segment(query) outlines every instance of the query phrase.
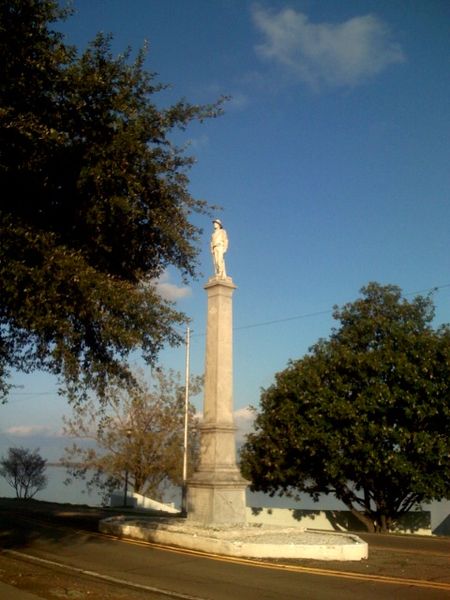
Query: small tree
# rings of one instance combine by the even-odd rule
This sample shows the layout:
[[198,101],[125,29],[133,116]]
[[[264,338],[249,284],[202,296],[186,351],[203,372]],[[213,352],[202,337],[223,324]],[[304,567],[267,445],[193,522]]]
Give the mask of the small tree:
[[306,491],[316,500],[323,494],[335,494],[369,530],[387,532],[399,517],[420,503],[450,497],[450,330],[447,325],[435,330],[431,327],[434,311],[432,299],[419,296],[411,301],[402,298],[399,287],[372,283],[361,290],[363,297],[340,308],[335,308],[334,317],[340,321],[340,328],[334,329],[329,340],[320,340],[304,358],[290,363],[287,369],[276,375],[276,382],[262,394],[261,410],[256,419],[256,432],[249,435],[242,453],[243,474],[253,481],[252,489],[289,495]]
[[33,498],[37,492],[45,488],[47,484],[47,477],[44,472],[46,468],[46,460],[41,457],[39,453],[39,449],[31,450],[20,447],[18,448],[9,448],[7,458],[3,457],[0,463],[0,473],[14,489],[18,498],[27,500]]
[[[166,373],[161,369],[156,369],[153,384],[149,386],[138,376],[140,387],[128,392],[118,387],[109,387],[107,395],[107,403],[99,405],[92,401],[75,405],[72,418],[64,418],[66,435],[79,439],[66,452],[63,461],[68,468],[70,478],[80,478],[86,481],[88,490],[96,488],[103,492],[104,500],[113,489],[121,486],[127,471],[130,483],[136,493],[147,495],[160,500],[166,484],[180,485],[182,480],[183,445],[185,400],[184,387],[180,380],[180,375],[170,370]],[[188,463],[191,468],[198,454],[197,425],[194,406],[189,405],[190,437]],[[193,377],[190,383],[191,394],[195,395],[200,392],[203,378]]]

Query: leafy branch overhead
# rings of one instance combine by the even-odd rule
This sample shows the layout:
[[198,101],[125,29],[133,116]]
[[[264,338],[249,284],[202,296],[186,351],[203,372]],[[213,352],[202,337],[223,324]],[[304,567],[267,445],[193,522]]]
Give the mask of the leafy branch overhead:
[[68,15],[53,0],[0,0],[0,72],[0,183],[3,193],[0,214],[0,284],[3,292],[0,313],[0,391],[7,392],[7,375],[12,368],[27,372],[40,368],[58,375],[72,393],[81,397],[91,387],[102,397],[109,381],[131,379],[125,363],[130,352],[139,346],[146,361],[153,362],[163,344],[180,342],[176,328],[186,317],[158,295],[154,282],[167,267],[175,267],[185,279],[196,276],[200,229],[190,221],[193,215],[208,212],[208,204],[189,195],[187,173],[194,159],[169,139],[173,131],[221,114],[222,99],[212,105],[193,105],[183,101],[160,109],[153,99],[165,86],[156,81],[155,75],[144,70],[144,51],[133,60],[130,51],[114,58],[109,37],[99,34],[83,53],[66,44],[54,24]]

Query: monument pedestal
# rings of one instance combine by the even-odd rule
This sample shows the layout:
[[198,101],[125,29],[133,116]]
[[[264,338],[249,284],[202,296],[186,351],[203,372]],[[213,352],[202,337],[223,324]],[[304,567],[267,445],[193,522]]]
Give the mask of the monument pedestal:
[[246,505],[245,490],[248,483],[241,475],[236,463],[235,430],[233,417],[232,336],[232,295],[236,287],[230,278],[211,277],[205,287],[208,297],[204,398],[204,412],[203,421],[200,427],[200,462],[197,470],[188,482],[187,507],[188,519],[205,524],[216,524],[227,525],[244,524],[246,519]]

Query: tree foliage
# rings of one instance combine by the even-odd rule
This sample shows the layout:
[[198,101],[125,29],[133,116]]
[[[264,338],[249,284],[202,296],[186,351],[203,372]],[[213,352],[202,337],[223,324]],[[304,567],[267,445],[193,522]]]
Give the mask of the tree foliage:
[[[160,500],[166,485],[180,485],[182,481],[183,447],[185,404],[185,387],[180,381],[180,375],[170,370],[166,373],[161,368],[154,371],[153,385],[148,386],[140,375],[140,390],[136,389],[126,392],[122,388],[110,387],[107,391],[107,402],[99,407],[93,400],[74,406],[72,417],[65,419],[65,434],[76,439],[72,447],[67,448],[63,461],[68,468],[71,477],[85,479],[88,489],[95,487],[104,493],[105,498],[113,490],[121,487],[127,470],[130,483],[135,492]],[[188,418],[189,433],[188,454],[188,468],[192,469],[198,454],[198,434],[194,408],[190,403]],[[192,377],[190,383],[190,396],[198,394],[202,388],[202,377]]]
[[144,51],[132,58],[130,51],[114,58],[109,37],[99,34],[82,54],[66,43],[54,24],[67,16],[55,0],[0,0],[0,187],[3,193],[0,214],[0,285],[3,293],[0,311],[0,392],[6,393],[11,368],[27,372],[40,368],[55,374],[66,384],[68,392],[84,397],[92,387],[101,398],[109,381],[131,379],[126,364],[128,354],[138,346],[146,360],[152,363],[163,344],[180,342],[175,328],[185,317],[159,295],[155,282],[167,267],[173,267],[186,279],[196,276],[199,230],[191,216],[209,211],[207,204],[189,195],[187,172],[194,159],[170,141],[172,132],[221,113],[220,101],[214,105],[194,105],[181,101],[164,109],[158,108],[153,97],[166,87],[144,69]]
[[16,493],[16,497],[25,500],[33,498],[35,494],[45,488],[47,484],[47,476],[45,475],[46,461],[39,453],[39,449],[31,450],[21,447],[17,448],[9,448],[7,457],[3,457],[0,462],[0,475],[5,478],[8,484],[13,487]]
[[399,516],[422,502],[450,496],[450,330],[447,325],[433,330],[434,307],[431,298],[418,296],[411,301],[403,300],[399,287],[371,283],[361,290],[362,297],[334,311],[334,316],[340,323],[328,340],[320,340],[303,359],[290,362],[286,370],[276,375],[275,383],[263,392],[255,432],[249,435],[242,454],[244,474],[252,480],[252,489],[283,494],[306,492],[317,500],[320,494],[335,494],[370,530],[387,531]]

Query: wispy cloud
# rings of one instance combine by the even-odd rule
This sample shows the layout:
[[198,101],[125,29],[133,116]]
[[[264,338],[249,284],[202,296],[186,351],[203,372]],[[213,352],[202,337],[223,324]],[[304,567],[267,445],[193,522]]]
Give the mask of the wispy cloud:
[[262,59],[281,64],[295,79],[303,82],[316,89],[324,85],[332,87],[345,86],[349,87],[356,86],[384,70],[390,65],[406,61],[401,45],[393,40],[389,27],[375,15],[358,16],[341,23],[311,23],[306,15],[291,8],[286,8],[276,13],[257,5],[253,7],[252,15],[254,24],[264,37],[264,42],[255,47],[256,52]]
[[[242,83],[244,82],[248,88],[248,84],[241,75],[232,82],[213,82],[203,85],[197,85],[192,90],[191,96],[198,96],[201,102],[215,102],[221,98],[224,99],[223,107],[226,113],[233,111],[240,111],[245,109],[250,103],[250,98],[242,89]],[[191,145],[195,148],[198,142],[203,149],[206,141],[209,145],[209,138],[203,135],[198,138],[190,140]]]
[[237,91],[237,92],[231,94],[229,101],[227,102],[226,107],[229,110],[240,111],[246,108],[249,104],[249,97],[245,94]]
[[166,270],[156,283],[157,290],[161,297],[165,299],[165,300],[174,301],[190,296],[192,292],[191,288],[187,286],[180,286],[171,282],[169,273]]
[[50,437],[58,437],[62,434],[46,426],[28,425],[20,425],[18,426],[12,426],[6,429],[5,433],[12,436],[21,437],[31,437],[35,436]]
[[188,145],[195,150],[198,151],[202,149],[207,148],[209,145],[209,136],[205,134],[203,134],[199,136],[194,138],[190,138],[188,141]]

